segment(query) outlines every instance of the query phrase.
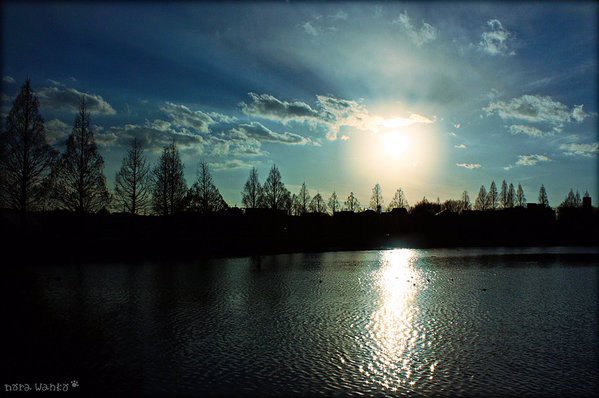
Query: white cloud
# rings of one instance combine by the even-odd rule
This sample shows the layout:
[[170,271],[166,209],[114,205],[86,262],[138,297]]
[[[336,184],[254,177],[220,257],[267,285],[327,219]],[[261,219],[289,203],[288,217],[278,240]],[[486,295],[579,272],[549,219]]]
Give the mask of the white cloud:
[[75,113],[79,111],[80,102],[82,97],[85,98],[87,111],[91,114],[96,114],[113,115],[117,113],[110,104],[99,95],[86,93],[71,88],[45,87],[36,92],[42,107],[54,110],[65,111]]
[[578,156],[591,157],[599,153],[599,143],[592,143],[588,144],[580,143],[569,143],[560,145],[560,149],[563,150],[566,155],[574,156]]
[[208,114],[201,111],[194,111],[184,105],[180,105],[169,102],[167,102],[160,109],[164,112],[171,118],[174,125],[181,127],[190,128],[201,133],[208,133],[210,126],[217,122]]
[[6,75],[5,77],[4,75],[2,81],[6,83],[11,84],[15,83],[15,79],[13,77]]
[[244,114],[251,116],[257,116],[286,123],[290,121],[298,121],[302,122],[311,120],[316,121],[320,120],[322,116],[318,110],[314,109],[304,102],[299,101],[289,102],[280,100],[269,94],[257,94],[251,92],[247,94],[251,97],[252,102],[248,104],[242,102],[239,104]]
[[311,21],[306,21],[302,26],[305,32],[306,33],[313,36],[317,36],[320,34],[319,33],[315,26],[313,26]]
[[482,167],[481,164],[477,163],[456,163],[456,166],[468,169],[477,169]]
[[437,29],[431,25],[423,21],[420,29],[417,29],[413,26],[407,13],[407,11],[403,11],[396,19],[392,21],[395,24],[399,25],[401,29],[410,39],[414,43],[418,46],[421,46],[426,43],[435,40],[437,36]]
[[454,145],[454,148],[461,149],[467,149],[467,146],[464,144],[460,144],[458,145]]
[[252,122],[249,124],[241,124],[232,130],[232,133],[237,136],[243,138],[253,138],[261,142],[267,142],[294,145],[319,145],[309,138],[301,136],[297,134],[288,132],[280,133],[274,132],[258,122]]
[[341,10],[338,10],[335,14],[329,15],[329,18],[333,20],[346,20],[348,19],[348,15],[345,11]]
[[215,162],[209,164],[215,171],[221,170],[244,169],[249,169],[255,166],[249,162],[238,159],[233,159],[220,162]]
[[482,33],[480,42],[479,43],[479,49],[493,56],[500,55],[515,55],[514,51],[509,49],[507,45],[508,40],[512,37],[512,33],[505,29],[499,20],[495,19],[490,19],[487,23],[491,30]]
[[525,166],[531,166],[535,165],[540,162],[547,162],[551,161],[551,159],[544,155],[533,154],[529,155],[520,155],[518,156],[518,160],[516,161],[516,165]]
[[511,134],[514,135],[522,134],[534,137],[541,137],[551,135],[551,133],[543,131],[537,128],[532,126],[522,125],[510,125],[509,128]]
[[58,119],[53,119],[46,122],[45,125],[46,136],[48,141],[51,145],[59,145],[63,143],[71,132],[72,127]]
[[524,95],[518,98],[514,98],[507,102],[499,100],[489,103],[489,105],[482,109],[489,115],[496,113],[503,119],[516,119],[534,123],[547,123],[560,128],[565,122],[575,121],[580,122],[590,115],[583,111],[582,105],[577,105],[571,111],[567,105],[546,96]]

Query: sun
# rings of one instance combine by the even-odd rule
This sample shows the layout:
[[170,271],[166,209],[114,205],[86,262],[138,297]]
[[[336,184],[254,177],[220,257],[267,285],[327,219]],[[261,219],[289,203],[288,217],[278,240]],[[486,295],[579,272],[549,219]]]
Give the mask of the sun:
[[379,134],[379,145],[381,146],[381,150],[384,155],[391,158],[391,159],[398,160],[404,157],[410,150],[412,146],[412,141],[410,135],[404,131],[387,131]]

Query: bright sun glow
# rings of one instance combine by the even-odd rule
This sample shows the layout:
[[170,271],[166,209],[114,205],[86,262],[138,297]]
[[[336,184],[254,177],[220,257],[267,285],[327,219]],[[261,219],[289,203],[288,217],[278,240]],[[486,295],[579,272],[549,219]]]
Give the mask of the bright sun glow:
[[390,132],[385,132],[379,135],[380,144],[385,155],[390,157],[394,159],[401,159],[405,154],[409,152],[411,145],[411,138],[407,132],[395,131],[388,131]]

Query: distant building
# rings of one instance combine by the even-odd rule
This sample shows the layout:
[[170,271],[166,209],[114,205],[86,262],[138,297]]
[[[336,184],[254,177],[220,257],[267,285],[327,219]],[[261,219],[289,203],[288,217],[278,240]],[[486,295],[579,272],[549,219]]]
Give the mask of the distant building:
[[591,209],[592,207],[592,201],[590,196],[588,197],[583,197],[582,206],[585,209]]

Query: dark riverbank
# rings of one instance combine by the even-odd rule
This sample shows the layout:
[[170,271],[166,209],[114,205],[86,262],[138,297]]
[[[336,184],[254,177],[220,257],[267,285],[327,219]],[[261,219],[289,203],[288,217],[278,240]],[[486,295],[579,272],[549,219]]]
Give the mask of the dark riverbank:
[[595,246],[599,235],[599,225],[596,209],[582,210],[556,217],[553,210],[544,208],[515,209],[485,212],[444,213],[436,215],[414,215],[401,211],[377,214],[373,212],[352,213],[344,212],[331,216],[323,214],[309,214],[299,217],[261,210],[244,214],[237,209],[207,215],[184,213],[169,217],[143,216],[132,216],[125,214],[77,214],[65,212],[50,212],[32,213],[24,217],[17,213],[4,211],[0,213],[0,228],[6,256],[26,259],[63,260],[83,258],[93,260],[173,258],[188,258],[202,256],[237,256],[275,253],[370,249],[393,247],[425,248],[432,247],[521,246]]

